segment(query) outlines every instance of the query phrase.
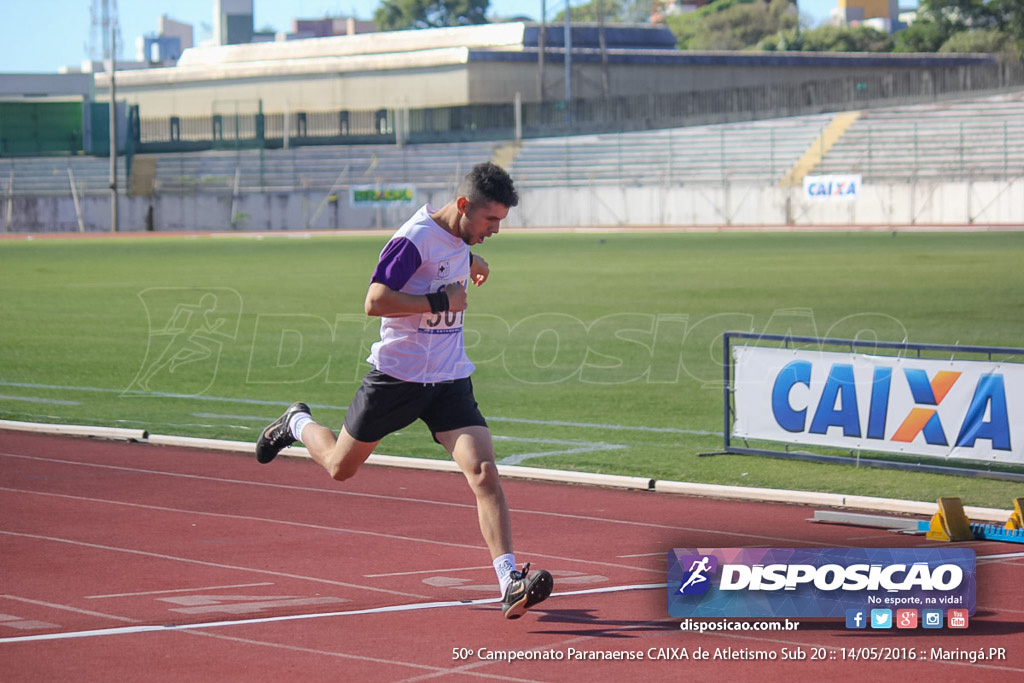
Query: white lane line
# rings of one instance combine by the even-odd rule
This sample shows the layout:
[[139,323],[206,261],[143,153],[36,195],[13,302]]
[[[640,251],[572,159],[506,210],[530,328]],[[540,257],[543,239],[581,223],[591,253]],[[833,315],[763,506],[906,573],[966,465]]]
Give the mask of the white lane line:
[[271,420],[265,416],[238,415],[201,412],[193,412],[190,416],[202,419],[230,420],[248,422],[258,422],[265,425]]
[[628,449],[629,445],[573,440],[528,438],[493,435],[493,440],[497,442],[532,443],[560,446],[571,446],[565,449],[514,454],[497,460],[497,464],[504,465],[517,465],[531,458],[561,455]]
[[381,578],[418,575],[423,574],[447,574],[456,572],[473,571],[492,569],[492,566],[481,566],[479,567],[465,567],[445,569],[434,569],[376,574],[364,575],[364,578]]
[[[113,635],[132,634],[159,631],[186,631],[234,626],[274,623],[303,620],[367,615],[493,604],[501,602],[501,598],[484,598],[480,599],[418,603],[411,603],[364,609],[306,614],[284,615],[235,620],[225,620],[192,624],[142,625],[14,637],[0,638],[0,643],[32,642]],[[551,593],[551,598],[603,593],[624,592],[667,588],[663,582],[655,584],[639,584]]]
[[322,650],[298,646],[225,635],[226,634],[201,631],[185,631],[190,635],[200,636],[237,643],[267,647],[295,652],[339,658],[347,660],[355,660],[387,665],[402,666],[418,670],[425,670],[442,676],[446,670],[439,667],[376,657],[370,657],[341,652]]
[[241,584],[192,588],[174,589],[155,591],[138,592],[103,595],[85,596],[85,599],[99,599],[142,596],[166,594],[179,593],[193,593],[202,591],[241,588],[268,586],[274,585],[272,581],[257,583]]
[[[243,480],[229,479],[189,474],[159,471],[65,460],[0,452],[0,457],[11,457],[60,464],[107,469],[181,478],[291,490],[297,491],[415,503],[448,507],[476,509],[475,504],[450,502],[425,499],[356,492],[339,489],[328,489]],[[578,521],[588,521],[645,528],[695,532],[747,539],[758,539],[766,541],[790,543],[802,546],[810,543],[804,538],[794,538],[771,536],[742,532],[735,532],[620,519],[515,508],[510,512]],[[816,542],[814,547],[848,547],[840,544]],[[35,493],[28,490],[8,489],[24,493]]]
[[[68,386],[0,381],[0,386],[67,391],[76,391],[153,397],[267,406],[283,409],[288,405],[281,401],[275,401],[162,392],[128,391],[104,388]],[[551,427],[569,427],[600,430],[693,435],[702,436],[722,436],[720,431],[697,430],[667,427],[658,427],[606,424],[550,420],[486,416],[488,421]],[[345,411],[348,407],[326,404],[308,404],[313,408]]]
[[[497,435],[493,435],[492,439],[497,442],[525,443],[560,446],[571,446],[565,449],[514,454],[498,460],[496,464],[505,465],[517,465],[529,459],[539,457],[629,449],[629,445],[577,440],[572,440],[528,438]],[[231,415],[203,412],[196,412],[191,415],[201,419],[209,419],[228,420],[246,422],[257,422],[263,425],[267,424],[269,418],[261,416]]]
[[425,598],[429,596],[331,580],[308,576],[214,562],[133,549],[49,536],[0,530],[0,535],[4,535],[59,543],[100,550],[109,551],[171,561],[237,571],[255,573],[356,589],[384,593],[406,597]]
[[[434,539],[405,536],[363,530],[324,526],[308,523],[241,515],[191,510],[69,495],[0,487],[0,491],[60,498],[79,501],[190,515],[205,516],[313,529],[338,534],[349,534],[381,538],[392,541],[419,543],[470,550],[477,552],[486,552],[486,546],[433,540]],[[524,552],[532,557],[553,560],[595,565],[650,573],[660,571],[616,563]],[[322,580],[328,583],[350,587],[416,597],[427,597],[421,595],[381,589],[358,585]],[[321,581],[310,577],[299,577],[308,580]],[[7,533],[23,535],[0,530],[0,534]],[[144,552],[140,551],[125,550],[125,552]],[[199,562],[186,559],[182,561]],[[68,539],[68,543],[77,543]],[[231,568],[244,569],[240,567]]]
[[1024,557],[1024,552],[1011,553],[990,555],[982,555],[977,557],[977,562],[981,562],[998,560],[1013,559]]
[[549,420],[535,420],[519,418],[509,418],[486,416],[487,421],[565,427],[618,431],[635,431],[651,433],[661,433],[695,435],[722,436],[720,431],[696,430],[677,428],[663,428],[642,426],[619,425]]
[[7,599],[49,608],[105,618],[117,621],[132,623],[138,623],[139,620],[130,618],[77,608],[69,606],[30,599],[8,594],[0,595],[0,599]]
[[6,400],[48,404],[70,406],[78,406],[82,404],[77,401],[73,401],[53,399],[49,399],[37,397],[18,396],[10,395],[0,395],[0,400]]

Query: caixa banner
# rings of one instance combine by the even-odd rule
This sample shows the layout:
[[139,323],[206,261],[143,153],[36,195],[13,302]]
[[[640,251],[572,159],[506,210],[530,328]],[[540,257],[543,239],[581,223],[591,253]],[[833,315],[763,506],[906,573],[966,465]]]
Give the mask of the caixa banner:
[[922,359],[745,346],[733,346],[735,415],[732,427],[732,437],[872,451],[997,462],[1024,465],[1024,364],[979,361]]
[[844,617],[852,611],[865,614],[872,610],[912,609],[917,610],[964,610],[973,617],[976,605],[976,557],[973,549],[957,548],[842,548],[676,548],[668,552],[667,579],[667,609],[672,617]]
[[858,174],[848,174],[844,175],[807,175],[803,180],[804,199],[817,202],[826,201],[851,201],[858,198],[862,184],[862,177]]

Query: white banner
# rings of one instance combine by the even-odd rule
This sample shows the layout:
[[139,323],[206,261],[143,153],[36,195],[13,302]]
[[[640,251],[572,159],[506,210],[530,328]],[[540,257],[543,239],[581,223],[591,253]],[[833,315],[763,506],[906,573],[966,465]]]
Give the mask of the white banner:
[[934,360],[742,346],[733,347],[735,416],[731,436],[735,437],[871,451],[1024,464],[1024,365],[1017,363]]
[[813,201],[855,200],[859,195],[862,183],[862,176],[858,174],[848,174],[846,175],[829,175],[805,176],[803,182],[804,198]]

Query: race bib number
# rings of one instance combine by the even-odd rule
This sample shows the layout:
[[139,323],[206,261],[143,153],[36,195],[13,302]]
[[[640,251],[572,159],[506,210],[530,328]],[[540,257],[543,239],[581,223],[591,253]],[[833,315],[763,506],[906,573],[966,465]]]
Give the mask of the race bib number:
[[[443,335],[460,333],[463,327],[464,311],[455,312],[445,311],[440,313],[428,313],[422,314],[418,328],[418,333],[429,334],[438,334]],[[441,277],[450,273],[449,262],[445,261],[440,268],[438,273],[439,277],[435,278],[431,286],[431,291],[442,292],[449,284],[460,284],[465,288],[467,280],[445,279]]]
[[454,312],[448,311],[437,313],[426,313],[421,316],[418,332],[428,334],[456,334],[462,331],[464,318],[464,311]]

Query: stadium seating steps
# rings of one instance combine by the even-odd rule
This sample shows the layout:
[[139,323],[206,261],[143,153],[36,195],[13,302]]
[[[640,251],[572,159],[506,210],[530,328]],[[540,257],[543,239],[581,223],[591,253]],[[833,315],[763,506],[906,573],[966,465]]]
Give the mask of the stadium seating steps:
[[[717,184],[730,183],[776,185],[818,139],[835,114],[823,114],[779,119],[610,134],[525,139],[509,167],[520,186]],[[1024,175],[1024,95],[1024,90],[992,97],[864,111],[811,172],[816,173],[860,173],[866,182],[910,182],[918,180],[1012,179]],[[354,185],[409,182],[425,187],[452,188],[475,162],[493,157],[502,142],[484,141],[409,145],[366,145],[158,154],[154,188],[159,193],[283,191],[306,190],[324,191]],[[9,195],[68,195],[70,170],[80,194],[109,192],[109,160],[101,157],[0,158],[0,191]],[[123,159],[118,162],[120,188],[127,188]]]

